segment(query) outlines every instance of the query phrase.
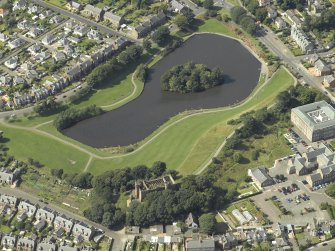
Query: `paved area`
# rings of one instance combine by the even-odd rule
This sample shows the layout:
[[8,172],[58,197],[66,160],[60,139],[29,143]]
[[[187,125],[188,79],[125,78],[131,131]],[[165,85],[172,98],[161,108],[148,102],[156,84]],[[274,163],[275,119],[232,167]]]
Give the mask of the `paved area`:
[[325,93],[332,101],[335,101],[335,97],[334,97],[326,91],[325,87],[321,84],[320,80],[316,77],[311,76],[305,68],[301,63],[299,57],[295,57],[290,51],[277,36],[277,35],[268,28],[264,27],[258,31],[259,40],[265,44],[275,55],[279,56],[282,61],[287,64],[290,70],[301,75],[303,80],[310,85],[319,89]]
[[[317,191],[312,191],[302,182],[306,176],[300,177],[296,175],[286,175],[286,168],[278,169],[272,168],[269,175],[274,176],[277,174],[284,174],[287,179],[285,182],[279,183],[267,188],[264,193],[254,196],[253,198],[255,202],[269,217],[271,221],[297,225],[305,225],[314,218],[328,220],[330,220],[328,213],[319,209],[319,205],[323,202],[327,202],[332,205],[335,205],[334,200],[325,195],[324,188]],[[276,196],[277,200],[289,211],[293,212],[293,215],[282,215],[280,211],[270,199],[272,196]],[[284,194],[284,193],[279,191],[284,187],[291,187],[294,182],[297,185],[299,189],[291,193]],[[308,196],[308,200],[299,199],[299,203],[297,203],[297,196],[301,196],[304,194]],[[315,210],[312,212],[304,212],[308,209]]]
[[64,16],[70,17],[75,19],[90,26],[95,27],[104,32],[107,33],[111,34],[117,37],[126,37],[130,40],[137,43],[140,41],[125,34],[119,32],[104,25],[100,23],[98,23],[92,20],[76,14],[56,6],[41,0],[34,0],[32,1],[41,6],[52,10]]

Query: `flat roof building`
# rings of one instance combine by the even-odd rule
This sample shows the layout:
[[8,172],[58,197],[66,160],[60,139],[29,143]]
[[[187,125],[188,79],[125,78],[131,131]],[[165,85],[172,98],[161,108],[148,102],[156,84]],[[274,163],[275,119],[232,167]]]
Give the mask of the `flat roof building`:
[[306,138],[312,142],[329,139],[335,137],[335,109],[325,101],[321,101],[293,108],[291,111],[291,120],[292,122]]

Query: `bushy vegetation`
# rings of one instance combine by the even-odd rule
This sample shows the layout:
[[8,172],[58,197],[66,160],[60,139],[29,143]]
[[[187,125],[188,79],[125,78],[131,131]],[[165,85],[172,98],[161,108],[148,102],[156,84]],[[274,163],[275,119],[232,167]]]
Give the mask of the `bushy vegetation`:
[[215,214],[211,213],[208,213],[201,215],[199,218],[200,231],[203,233],[210,235],[214,233],[216,224],[217,222],[215,216]]
[[187,30],[191,25],[194,21],[194,15],[193,11],[192,11],[188,8],[186,8],[183,12],[179,14],[175,17],[174,22],[177,26],[179,28],[182,30]]
[[139,65],[136,72],[136,76],[140,81],[145,82],[148,76],[148,70],[149,72],[147,65],[142,64],[140,65]]
[[186,63],[188,64],[174,66],[163,75],[161,79],[161,83],[163,91],[169,91],[182,93],[197,92],[203,91],[218,85],[223,84],[224,80],[224,75],[222,71],[218,68],[210,69],[206,66],[202,64]]
[[86,79],[87,86],[84,87],[75,94],[76,95],[71,96],[70,101],[74,102],[85,96],[90,94],[93,88],[103,83],[113,74],[117,73],[125,69],[129,63],[135,62],[137,60],[142,56],[143,52],[143,47],[136,45],[132,45],[128,47],[118,55],[109,60],[93,69],[87,76]]
[[167,42],[170,37],[170,31],[168,27],[166,26],[160,26],[152,35],[152,40],[156,43],[161,46],[165,43]]
[[232,20],[236,23],[241,25],[242,28],[247,32],[253,35],[255,34],[257,28],[255,22],[255,21],[251,16],[247,15],[247,14],[246,10],[242,7],[239,7],[235,6],[230,10]]
[[[232,199],[231,194],[214,185],[215,179],[209,176],[190,176],[183,178],[172,188],[161,191],[150,192],[145,198],[143,202],[133,201],[132,202],[126,213],[115,207],[115,200],[120,193],[134,189],[135,180],[149,179],[159,177],[166,174],[171,174],[175,179],[178,178],[176,171],[168,171],[164,162],[155,162],[151,168],[142,165],[132,168],[126,168],[109,171],[99,176],[95,177],[92,181],[93,188],[92,193],[95,203],[84,212],[85,217],[91,220],[102,224],[108,227],[113,227],[127,225],[147,226],[162,223],[169,224],[177,220],[183,220],[189,212],[200,215],[222,207]],[[210,229],[210,227],[205,224],[203,229]]]
[[[229,124],[235,124],[244,123],[239,129],[236,129],[234,135],[228,139],[224,148],[230,155],[231,150],[238,148],[242,140],[251,137],[260,137],[267,134],[267,124],[276,123],[280,121],[289,121],[289,112],[292,108],[314,102],[324,100],[330,102],[330,100],[322,93],[316,89],[308,88],[299,85],[279,94],[275,106],[270,109],[265,108],[254,112],[244,114],[240,119],[236,120],[229,121]],[[254,151],[254,159],[258,158],[259,152]]]
[[95,105],[92,105],[82,109],[77,109],[72,107],[58,114],[53,123],[57,130],[62,130],[71,126],[82,120],[90,118],[99,115],[103,113],[103,110]]
[[327,195],[333,198],[335,198],[335,183],[331,183],[326,189],[326,191],[325,191]]
[[55,101],[53,97],[49,97],[48,99],[44,100],[40,103],[35,106],[34,107],[34,112],[38,113],[38,114],[43,116],[58,112],[62,109],[64,109],[66,106],[62,104]]
[[335,26],[335,7],[332,7],[332,8],[324,10],[319,16],[315,15],[315,16],[306,15],[304,18],[304,29],[309,31],[315,29],[319,31],[325,31],[332,30]]
[[[199,175],[201,176],[187,176],[180,181],[180,186],[176,186],[174,190],[170,189],[153,192],[147,195],[142,203],[134,201],[131,204],[127,214],[127,224],[130,225],[147,226],[158,223],[169,224],[177,220],[184,220],[188,213],[191,212],[197,215],[215,210],[222,207],[230,201],[229,193],[225,190],[213,185],[216,180],[209,176]],[[212,228],[207,228],[205,223],[204,230]]]

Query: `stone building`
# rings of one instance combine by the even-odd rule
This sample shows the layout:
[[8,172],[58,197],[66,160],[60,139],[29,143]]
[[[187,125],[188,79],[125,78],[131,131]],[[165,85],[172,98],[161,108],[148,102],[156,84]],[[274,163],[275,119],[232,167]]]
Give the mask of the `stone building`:
[[137,200],[141,202],[142,202],[146,195],[147,194],[153,191],[156,191],[170,188],[171,187],[176,183],[171,175],[167,175],[156,179],[148,180],[144,180],[140,182],[135,182],[135,188],[132,192],[128,201],[128,207],[132,200]]

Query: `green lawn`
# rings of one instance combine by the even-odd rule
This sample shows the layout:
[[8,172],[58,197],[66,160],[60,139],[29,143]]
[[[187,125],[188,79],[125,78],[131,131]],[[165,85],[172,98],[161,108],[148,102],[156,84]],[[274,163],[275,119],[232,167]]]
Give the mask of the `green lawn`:
[[[0,129],[9,140],[7,144],[10,153],[19,159],[24,160],[31,158],[38,160],[49,168],[62,168],[67,172],[78,172],[84,170],[89,158],[88,152],[100,157],[94,156],[88,170],[95,174],[99,174],[107,170],[142,164],[150,165],[157,160],[165,161],[170,169],[176,169],[183,174],[193,174],[212,158],[214,152],[235,127],[227,125],[227,121],[236,118],[247,111],[256,109],[273,104],[278,93],[286,89],[295,81],[288,72],[282,68],[277,71],[269,82],[263,86],[264,78],[260,78],[260,83],[253,93],[253,97],[238,106],[214,109],[200,112],[194,111],[185,112],[172,118],[146,139],[139,143],[136,151],[126,154],[113,154],[84,145],[66,137],[55,130],[52,124],[46,124],[38,128],[44,132],[29,129],[13,128],[0,124]],[[142,92],[143,84],[137,82],[138,90],[129,99],[123,100],[123,98],[132,93],[131,80],[131,73],[136,68],[132,65],[129,70],[119,77],[104,86],[100,86],[97,92],[76,106],[82,107],[93,103],[104,106],[122,100],[121,105],[136,97]],[[228,34],[229,30],[219,21],[210,18],[198,30],[204,32],[214,32]],[[21,126],[33,126],[51,120],[53,116],[48,117],[22,118],[21,122],[13,124]],[[118,106],[109,106],[105,109],[112,109]],[[48,132],[51,136],[42,133]]]
[[301,233],[296,233],[295,235],[297,240],[299,241],[300,240],[304,240],[305,238],[305,233],[303,232]]
[[[134,78],[137,87],[135,91],[131,80],[133,73],[138,65],[148,61],[150,55],[146,54],[142,56],[142,58],[135,63],[131,63],[127,68],[109,81],[107,81],[103,84],[96,87],[93,93],[83,98],[71,106],[78,108],[83,108],[93,104],[100,106],[105,110],[109,111],[121,106],[126,103],[132,100],[142,93],[144,84]],[[13,124],[30,127],[38,125],[54,119],[57,115],[45,116],[39,116],[35,114],[27,114],[27,116],[16,118]]]
[[[96,174],[115,168],[120,168],[142,164],[150,165],[157,160],[165,161],[170,169],[176,169],[185,174],[193,173],[204,163],[211,158],[214,151],[223,141],[225,137],[233,131],[234,127],[228,126],[226,122],[231,119],[239,116],[246,111],[259,108],[273,103],[275,98],[278,93],[293,84],[293,79],[284,69],[280,69],[273,77],[270,82],[260,89],[254,97],[241,105],[233,108],[228,108],[214,109],[207,113],[199,113],[182,120],[183,115],[176,116],[160,128],[147,139],[140,143],[141,146],[160,132],[162,133],[150,143],[137,151],[124,155],[115,155],[109,159],[93,159],[88,170]],[[86,153],[71,146],[50,138],[38,132],[7,127],[1,124],[0,129],[4,131],[6,138],[9,138],[7,145],[9,149],[9,153],[14,155],[19,159],[25,160],[30,157],[34,159],[38,160],[49,168],[63,168],[68,172],[77,172],[84,169],[89,157]],[[74,143],[75,145],[95,153],[99,152],[101,156],[106,156],[106,153],[87,146],[83,147],[79,144]],[[43,127],[50,127],[50,125],[44,125]],[[74,142],[72,139],[67,142]],[[170,125],[168,129],[165,128]]]
[[221,22],[215,19],[208,19],[210,20],[206,20],[206,22],[200,26],[199,26],[197,31],[200,32],[211,32],[218,33],[234,37],[236,37],[235,33],[231,32],[230,29]]
[[[136,166],[139,163],[150,165],[157,160],[165,161],[170,169],[176,169],[183,174],[190,174],[195,172],[204,163],[211,158],[216,148],[223,142],[224,138],[232,132],[234,128],[233,126],[228,126],[226,122],[231,119],[236,117],[249,110],[254,110],[261,107],[272,104],[277,94],[292,85],[294,81],[285,69],[280,69],[274,76],[269,83],[260,90],[254,97],[241,105],[234,108],[213,109],[210,113],[200,113],[183,120],[161,133],[157,139],[134,153],[108,160],[93,160],[89,170],[94,173],[99,173],[114,167]],[[160,128],[153,135],[163,130],[166,125]],[[174,117],[167,125],[177,121]],[[154,137],[150,135],[149,139]]]
[[82,171],[88,160],[88,155],[77,150],[72,147],[48,138],[45,136],[31,131],[11,128],[5,126],[1,123],[0,128],[4,131],[5,137],[9,141],[5,144],[9,148],[8,153],[20,160],[27,161],[28,158],[32,158],[45,165],[45,168],[62,168],[70,173]]
[[64,8],[67,2],[68,1],[60,0],[47,0],[48,3],[52,4],[61,8]]
[[[269,127],[269,130],[273,131],[261,138],[257,139],[252,138],[248,140],[243,142],[240,147],[233,152],[238,152],[242,155],[244,160],[240,163],[236,163],[231,159],[225,158],[225,164],[226,168],[225,175],[235,180],[235,182],[231,183],[226,183],[236,187],[237,191],[241,194],[246,192],[253,191],[252,186],[242,190],[238,189],[241,186],[245,184],[244,180],[246,176],[248,169],[263,165],[269,167],[271,167],[276,159],[285,156],[292,154],[292,152],[288,145],[286,140],[283,136],[283,130],[287,131],[286,130],[287,127],[286,124],[281,126],[277,125],[274,127]],[[252,152],[256,149],[260,151],[259,156],[257,160],[252,160]],[[273,147],[273,142],[276,142],[276,147]]]
[[1,223],[0,227],[0,231],[3,233],[8,233],[12,232],[12,229],[9,227],[5,225],[2,225]]
[[235,6],[240,6],[240,4],[238,0],[228,0],[228,2]]

